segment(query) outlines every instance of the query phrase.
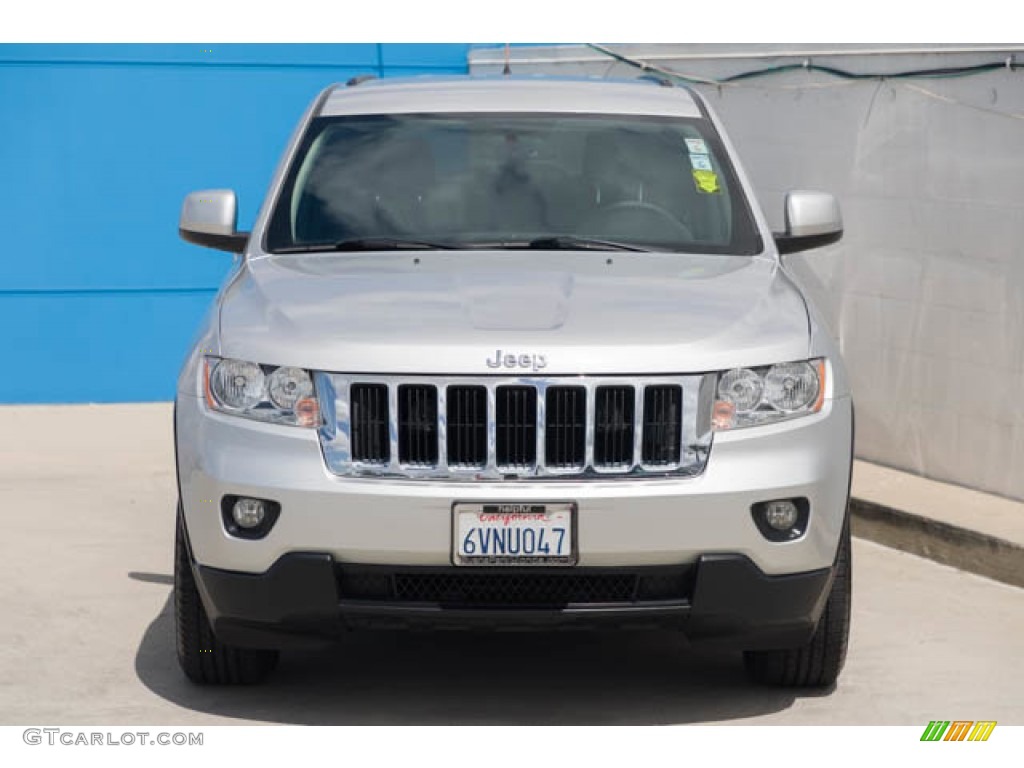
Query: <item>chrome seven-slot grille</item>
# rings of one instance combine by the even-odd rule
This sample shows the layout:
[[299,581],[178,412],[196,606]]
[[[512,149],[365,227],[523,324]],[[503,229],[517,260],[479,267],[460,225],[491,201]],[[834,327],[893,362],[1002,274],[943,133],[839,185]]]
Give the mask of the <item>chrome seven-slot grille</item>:
[[317,384],[322,400],[335,408],[325,407],[325,424],[320,436],[328,466],[335,474],[465,479],[503,479],[511,476],[550,477],[620,474],[695,474],[702,469],[710,439],[706,427],[698,430],[698,423],[706,422],[707,376],[642,378],[586,377],[507,378],[493,377],[364,377],[318,373]]

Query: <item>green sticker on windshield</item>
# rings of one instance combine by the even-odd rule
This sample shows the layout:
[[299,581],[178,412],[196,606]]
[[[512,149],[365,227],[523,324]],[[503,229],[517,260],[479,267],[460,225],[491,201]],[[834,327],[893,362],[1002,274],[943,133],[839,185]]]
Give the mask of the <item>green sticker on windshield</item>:
[[719,184],[717,175],[713,171],[707,170],[694,169],[693,174],[698,192],[709,194],[716,194],[721,192],[721,188]]

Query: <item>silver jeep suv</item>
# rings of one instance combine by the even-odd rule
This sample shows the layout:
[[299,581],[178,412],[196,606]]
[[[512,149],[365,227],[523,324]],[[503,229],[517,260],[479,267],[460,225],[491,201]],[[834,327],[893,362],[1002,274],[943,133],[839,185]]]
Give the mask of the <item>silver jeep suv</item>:
[[754,680],[815,687],[834,682],[844,662],[850,617],[849,490],[854,409],[836,345],[780,255],[838,241],[843,229],[837,203],[824,192],[791,192],[786,199],[786,232],[772,234],[720,122],[697,93],[664,83],[503,77],[352,82],[327,88],[309,107],[289,144],[251,232],[237,232],[235,193],[213,189],[187,195],[179,229],[186,241],[240,254],[201,328],[178,381],[175,416],[179,500],[175,576],[177,652],[184,674],[199,683],[253,683],[273,669],[279,649],[327,643],[358,627],[519,628],[672,627],[698,642],[742,650]]

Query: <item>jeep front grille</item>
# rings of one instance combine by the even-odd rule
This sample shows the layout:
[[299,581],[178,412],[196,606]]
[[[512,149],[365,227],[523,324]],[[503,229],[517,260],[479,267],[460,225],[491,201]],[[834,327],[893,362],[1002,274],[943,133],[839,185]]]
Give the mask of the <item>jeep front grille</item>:
[[487,465],[488,401],[486,387],[477,385],[464,386],[455,385],[447,387],[447,457],[449,466],[467,468],[483,468]]
[[387,465],[390,459],[388,429],[389,422],[388,405],[388,386],[381,384],[367,384],[359,383],[351,386],[351,421],[352,457],[354,461],[375,464]]
[[535,387],[525,386],[499,386],[496,390],[495,416],[496,430],[496,463],[499,468],[511,470],[528,468],[536,464],[537,402],[537,393]]
[[596,389],[596,410],[595,415],[594,458],[596,465],[604,467],[628,467],[632,465],[634,452],[634,422],[635,392],[632,386],[603,386]]
[[645,388],[644,400],[642,455],[646,465],[673,464],[679,462],[679,438],[681,427],[682,390],[678,385],[656,385]]
[[547,466],[561,470],[579,469],[583,467],[585,462],[586,436],[586,388],[578,386],[553,386],[546,389],[545,457]]
[[431,385],[406,384],[398,386],[398,438],[399,460],[401,464],[413,466],[436,466],[438,459],[438,417],[436,388]]
[[317,373],[316,382],[325,421],[319,436],[328,468],[337,475],[460,480],[501,480],[513,478],[597,478],[618,475],[641,476],[691,475],[701,473],[710,447],[710,408],[713,391],[713,376],[605,377],[497,377],[363,376]]

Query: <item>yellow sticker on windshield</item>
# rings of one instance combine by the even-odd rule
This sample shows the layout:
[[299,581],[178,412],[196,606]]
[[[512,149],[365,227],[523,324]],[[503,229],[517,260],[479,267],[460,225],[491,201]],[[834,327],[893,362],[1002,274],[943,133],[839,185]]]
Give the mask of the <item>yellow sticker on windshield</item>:
[[708,194],[716,194],[721,192],[721,188],[719,184],[717,175],[713,171],[696,169],[692,171],[695,180],[697,189],[700,192]]

